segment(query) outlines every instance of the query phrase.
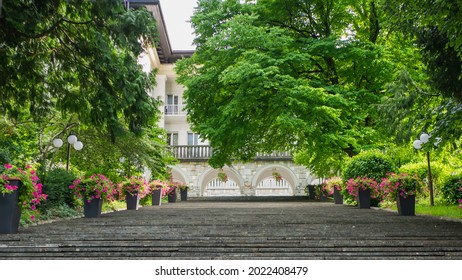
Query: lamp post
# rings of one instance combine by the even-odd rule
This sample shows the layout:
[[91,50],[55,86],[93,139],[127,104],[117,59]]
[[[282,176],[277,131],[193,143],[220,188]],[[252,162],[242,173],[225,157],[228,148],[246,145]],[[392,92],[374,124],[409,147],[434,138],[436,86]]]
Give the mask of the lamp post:
[[[67,154],[66,171],[69,171],[70,158],[71,152],[71,148],[70,150],[71,144],[74,148],[74,149],[79,151],[80,150],[83,148],[83,144],[80,140],[79,142],[77,138],[75,135],[71,134],[70,134],[67,139],[68,145],[67,150]],[[54,147],[59,148],[63,145],[63,141],[61,139],[57,138],[53,140],[53,143]]]
[[[434,196],[432,178],[430,160],[430,152],[429,147],[426,151],[427,162],[428,172],[427,176],[428,186],[430,194],[430,205],[434,207]],[[413,147],[417,150],[421,150],[427,142],[428,144],[431,137],[430,135],[426,133],[422,133],[419,139],[415,140],[413,143]],[[436,143],[435,141],[434,144],[437,148],[440,143],[442,139],[440,137],[436,137]]]

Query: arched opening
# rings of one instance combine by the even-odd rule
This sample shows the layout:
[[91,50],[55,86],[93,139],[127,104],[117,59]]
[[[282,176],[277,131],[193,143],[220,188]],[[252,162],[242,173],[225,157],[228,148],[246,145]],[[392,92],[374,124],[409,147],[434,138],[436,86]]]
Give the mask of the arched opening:
[[178,167],[174,166],[171,167],[171,180],[174,182],[180,183],[188,185],[190,182],[189,178],[183,170]]
[[205,187],[203,195],[208,197],[217,196],[238,196],[241,194],[239,186],[234,180],[230,179],[223,181],[219,178],[215,178],[210,181],[209,182]]
[[260,181],[256,188],[256,195],[259,196],[292,196],[293,194],[293,190],[289,182],[283,178],[279,179],[275,179],[274,177],[267,177]]
[[252,185],[256,187],[255,192],[255,196],[293,196],[295,193],[295,187],[299,184],[298,179],[291,169],[282,165],[269,165],[258,170],[254,177]]
[[[242,195],[243,180],[239,173],[235,170],[225,166],[222,170],[210,169],[206,172],[204,174],[200,180],[201,190],[201,195],[205,197],[222,196],[238,196]],[[219,173],[224,173],[226,178],[220,178]]]

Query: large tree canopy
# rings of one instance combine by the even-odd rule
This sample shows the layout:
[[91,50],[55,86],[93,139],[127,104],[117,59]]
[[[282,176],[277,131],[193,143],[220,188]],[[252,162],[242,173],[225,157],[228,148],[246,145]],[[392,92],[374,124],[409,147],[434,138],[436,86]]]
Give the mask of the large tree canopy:
[[187,109],[193,129],[209,140],[215,151],[210,162],[214,167],[229,164],[232,159],[251,160],[257,152],[269,152],[275,150],[292,150],[300,155],[295,158],[318,174],[325,174],[336,169],[344,157],[354,155],[362,146],[370,143],[374,137],[373,123],[374,113],[370,105],[377,102],[385,84],[390,80],[394,65],[385,58],[386,49],[378,44],[379,18],[374,1],[276,0],[260,0],[255,3],[244,4],[236,0],[201,0],[192,20],[196,35],[196,52],[191,58],[180,61],[177,66],[178,80],[186,86]]
[[389,14],[391,21],[403,32],[415,38],[423,56],[423,59],[427,66],[427,72],[429,76],[430,85],[445,97],[455,98],[462,102],[462,3],[458,1],[437,0],[433,1],[418,0],[414,1],[390,0],[385,0],[384,10]]
[[394,82],[390,84],[388,92],[392,94],[382,105],[382,111],[386,113],[385,124],[395,136],[397,140],[406,141],[415,137],[419,131],[426,131],[443,138],[445,142],[455,143],[459,141],[462,130],[461,122],[462,116],[462,7],[461,1],[448,1],[444,0],[428,1],[419,0],[415,1],[384,0],[384,9],[393,27],[394,34],[401,33],[414,43],[420,56],[413,56],[425,66],[418,76],[411,72],[415,69],[410,68],[402,72]]
[[156,32],[155,22],[151,15],[144,9],[125,11],[121,1],[105,0],[92,1],[74,0],[48,0],[38,1],[22,0],[18,1],[4,0],[0,20],[0,112],[16,118],[23,108],[28,108],[36,119],[45,115],[52,108],[57,108],[62,114],[75,113],[82,122],[93,125],[102,130],[110,132],[112,139],[126,127],[138,134],[142,132],[142,128],[153,123],[158,115],[156,101],[149,97],[147,92],[154,84],[153,73],[147,75],[137,63],[137,59],[144,47],[153,45]]

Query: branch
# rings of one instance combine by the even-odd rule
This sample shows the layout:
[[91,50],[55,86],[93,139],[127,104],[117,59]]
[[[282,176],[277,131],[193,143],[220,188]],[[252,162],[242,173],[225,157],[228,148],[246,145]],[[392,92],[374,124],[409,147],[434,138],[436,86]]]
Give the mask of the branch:
[[95,19],[93,19],[83,22],[78,22],[70,20],[65,18],[61,18],[56,22],[49,28],[37,34],[31,35],[23,32],[15,28],[14,27],[14,32],[15,32],[21,36],[24,37],[31,39],[36,39],[41,38],[50,33],[54,30],[63,22],[79,25],[85,25],[91,23],[95,21]]

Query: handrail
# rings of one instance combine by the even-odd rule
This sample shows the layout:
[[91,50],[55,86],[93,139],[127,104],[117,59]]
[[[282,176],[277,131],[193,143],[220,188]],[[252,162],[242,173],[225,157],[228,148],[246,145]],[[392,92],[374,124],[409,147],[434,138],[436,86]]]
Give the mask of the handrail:
[[165,108],[165,115],[186,115],[186,109],[185,111],[186,105],[184,104],[176,104],[174,105],[166,105]]
[[[173,156],[179,160],[184,161],[198,161],[207,160],[211,158],[213,151],[212,147],[208,145],[175,145],[171,147],[170,145]],[[255,160],[292,160],[292,156],[291,152],[273,152],[271,153],[257,153]]]

